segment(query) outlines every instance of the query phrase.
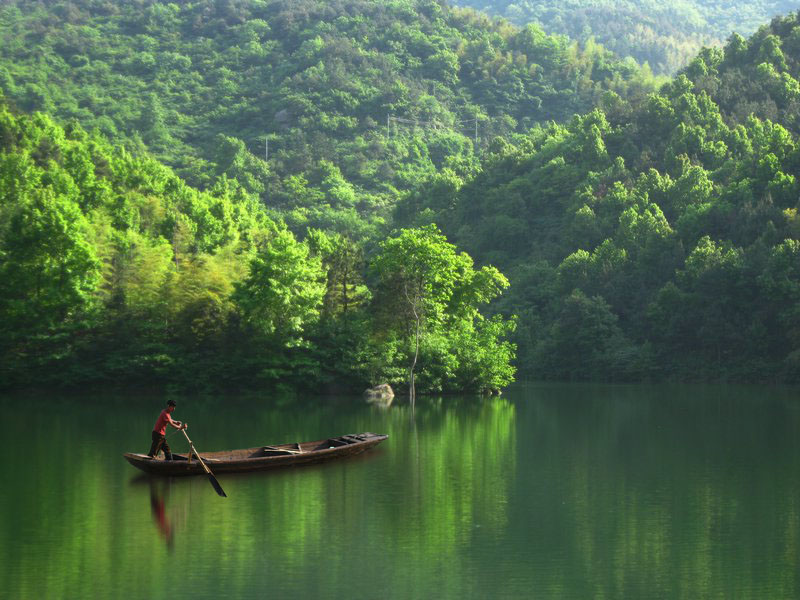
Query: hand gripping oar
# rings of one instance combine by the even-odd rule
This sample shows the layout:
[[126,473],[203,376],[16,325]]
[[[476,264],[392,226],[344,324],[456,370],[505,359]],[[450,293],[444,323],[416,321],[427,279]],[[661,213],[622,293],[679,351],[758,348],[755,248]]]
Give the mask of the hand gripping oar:
[[191,440],[188,436],[185,429],[181,429],[189,444],[192,454],[194,454],[207,474],[210,482],[219,496],[228,497],[213,474],[201,458],[199,454],[195,449]]

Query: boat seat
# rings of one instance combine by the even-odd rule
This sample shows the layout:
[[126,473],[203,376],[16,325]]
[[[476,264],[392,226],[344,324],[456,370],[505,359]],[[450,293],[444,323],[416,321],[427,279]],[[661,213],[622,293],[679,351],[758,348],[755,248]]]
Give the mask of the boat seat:
[[298,448],[298,450],[283,448],[279,448],[272,446],[264,446],[263,451],[268,455],[292,455],[302,453]]

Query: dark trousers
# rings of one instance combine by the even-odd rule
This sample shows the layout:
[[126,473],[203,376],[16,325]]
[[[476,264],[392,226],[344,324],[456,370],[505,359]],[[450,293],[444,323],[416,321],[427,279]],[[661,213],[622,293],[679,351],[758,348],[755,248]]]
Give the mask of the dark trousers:
[[166,436],[160,434],[159,432],[153,431],[152,434],[152,443],[148,455],[155,458],[160,450],[164,451],[166,461],[167,460],[171,460],[172,456],[170,448],[166,440]]

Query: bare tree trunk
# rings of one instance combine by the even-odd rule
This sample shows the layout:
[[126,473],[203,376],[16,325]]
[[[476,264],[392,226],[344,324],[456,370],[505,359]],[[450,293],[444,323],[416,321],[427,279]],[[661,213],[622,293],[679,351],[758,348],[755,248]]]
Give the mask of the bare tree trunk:
[[416,396],[415,389],[415,368],[418,360],[419,352],[419,345],[421,325],[421,319],[416,304],[419,298],[416,295],[413,302],[408,293],[407,285],[404,283],[404,292],[411,308],[415,321],[415,344],[414,357],[409,372],[409,397],[413,405]]
[[415,387],[415,368],[418,360],[419,352],[420,326],[420,320],[415,310],[416,325],[415,340],[415,352],[413,361],[411,366],[410,381],[410,398],[413,404],[415,401],[416,396]]

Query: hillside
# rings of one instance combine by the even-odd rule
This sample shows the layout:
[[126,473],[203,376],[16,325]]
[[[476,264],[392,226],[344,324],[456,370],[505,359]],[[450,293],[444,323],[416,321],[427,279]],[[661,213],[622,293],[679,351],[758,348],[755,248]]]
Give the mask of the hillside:
[[682,72],[694,83],[697,90],[706,92],[718,105],[724,118],[731,124],[745,123],[751,115],[781,123],[795,134],[800,134],[800,27],[800,18],[796,14],[773,19],[771,23],[762,27],[749,39],[734,35],[724,49],[705,49]]
[[[398,219],[405,223],[439,222],[453,240],[479,259],[496,265],[509,275],[511,289],[503,308],[520,316],[519,357],[525,376],[562,379],[800,380],[800,184],[800,151],[796,134],[796,111],[791,111],[797,86],[793,45],[800,32],[796,16],[777,21],[748,40],[736,37],[722,51],[706,51],[688,69],[641,107],[619,106],[613,110],[595,110],[562,125],[537,128],[512,143],[497,141],[476,177],[462,179],[444,172],[399,208]],[[756,87],[760,81],[775,82],[770,95],[758,94]],[[741,85],[750,77],[762,77],[751,85]],[[743,116],[752,108],[758,116]]]
[[476,152],[496,136],[525,131],[536,123],[565,120],[594,106],[607,96],[640,97],[655,88],[652,77],[629,62],[619,62],[597,44],[582,50],[563,37],[547,36],[537,27],[519,28],[434,0],[227,0],[113,2],[109,0],[33,1],[11,0],[0,5],[0,89],[21,111],[42,110],[65,122],[74,118],[87,130],[95,129],[135,153],[149,151],[193,185],[206,189],[222,174],[235,179],[287,219],[297,233],[309,226],[323,226],[359,235],[382,223],[398,196],[444,164],[467,171],[474,167]]
[[[150,381],[165,385],[281,385],[340,390],[385,380],[403,384],[415,376],[421,391],[494,390],[513,380],[515,347],[524,376],[553,379],[800,381],[800,155],[798,125],[800,23],[795,15],[774,20],[747,40],[735,35],[723,49],[706,49],[655,94],[652,75],[590,43],[583,48],[532,26],[522,29],[431,0],[160,2],[5,3],[0,10],[0,84],[10,97],[0,103],[0,353],[4,384]],[[259,158],[264,135],[269,137],[269,161]]]
[[[483,318],[478,309],[500,294],[509,283],[496,268],[473,269],[472,259],[447,242],[435,228],[400,231],[376,246],[371,261],[366,261],[359,246],[344,237],[314,229],[301,242],[280,222],[271,221],[258,197],[224,177],[208,191],[195,190],[150,156],[135,156],[73,122],[63,128],[45,114],[24,115],[10,109],[0,95],[0,388],[37,386],[138,385],[184,389],[288,388],[361,390],[376,382],[407,383],[411,355],[417,389],[423,391],[499,389],[513,380],[514,347],[506,340],[514,321]],[[398,287],[415,300],[411,308],[397,292]],[[372,277],[369,288],[364,281],[368,270]]]
[[682,0],[666,3],[653,0],[598,0],[591,2],[576,0],[459,0],[456,4],[473,7],[493,15],[501,16],[519,25],[537,22],[548,33],[566,35],[573,39],[584,42],[591,37],[622,57],[632,57],[642,64],[647,62],[656,74],[670,74],[685,66],[703,46],[721,46],[734,31],[744,36],[752,35],[761,25],[775,16],[798,10],[800,5],[796,0],[758,0],[750,2],[722,2],[718,0]]

